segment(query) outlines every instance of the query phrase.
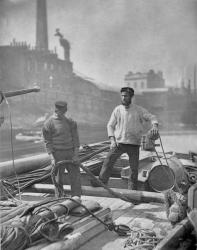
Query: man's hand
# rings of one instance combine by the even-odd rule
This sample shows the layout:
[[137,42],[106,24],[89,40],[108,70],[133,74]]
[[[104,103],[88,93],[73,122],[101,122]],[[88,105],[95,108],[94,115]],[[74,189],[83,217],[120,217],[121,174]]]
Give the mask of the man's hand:
[[112,149],[116,147],[117,147],[117,143],[116,142],[115,137],[111,136],[110,139],[111,144],[110,145],[110,149]]
[[153,126],[150,131],[152,139],[156,140],[156,138],[157,140],[159,135],[158,124],[153,124]]
[[51,164],[51,165],[55,166],[55,159],[53,155],[53,154],[48,155],[50,156]]

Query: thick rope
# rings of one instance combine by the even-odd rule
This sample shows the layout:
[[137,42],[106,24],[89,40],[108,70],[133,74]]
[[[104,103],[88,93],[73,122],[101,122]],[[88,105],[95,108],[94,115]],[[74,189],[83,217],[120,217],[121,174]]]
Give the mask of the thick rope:
[[[18,175],[16,180],[16,176],[8,178],[5,181],[11,185],[13,185],[14,186],[16,190],[10,191],[10,195],[14,196],[15,195],[18,193],[18,189],[17,188],[19,182],[20,191],[21,191],[32,185],[48,178],[51,177],[51,174],[55,175],[53,173],[54,170],[52,165],[51,167],[49,164],[44,168],[38,169],[24,174]],[[85,152],[83,149],[80,153],[80,161],[83,162],[84,162],[94,157],[100,153],[104,152],[105,150],[109,148],[109,146],[104,146],[108,143],[106,142],[105,142],[101,145],[97,145],[90,147],[89,146],[87,150],[85,147]],[[89,153],[87,156],[87,151],[89,151]]]
[[14,157],[15,159],[14,154],[13,138],[13,130],[12,119],[11,108],[9,103],[7,99],[3,94],[2,92],[3,98],[5,101],[8,107],[9,116],[10,126],[10,140],[11,144],[12,160],[12,164],[16,178],[18,186],[17,188],[18,190],[19,198],[21,201],[21,196],[20,185],[17,173],[16,171]]
[[129,237],[127,239],[124,244],[124,248],[128,249],[129,250],[150,250],[154,249],[161,239],[157,237],[154,231],[149,229],[130,229]]
[[[54,242],[60,240],[64,237],[67,232],[73,231],[73,227],[70,225],[63,228],[59,227],[60,223],[57,216],[50,208],[46,207],[42,207],[33,214],[27,214],[19,219],[21,220],[13,221],[11,225],[7,225],[1,226],[1,245],[3,249],[8,250],[22,250],[35,244],[40,241],[41,238],[49,242]],[[65,231],[66,228],[70,230]],[[68,215],[64,214],[64,217]],[[45,212],[44,215],[40,216]]]

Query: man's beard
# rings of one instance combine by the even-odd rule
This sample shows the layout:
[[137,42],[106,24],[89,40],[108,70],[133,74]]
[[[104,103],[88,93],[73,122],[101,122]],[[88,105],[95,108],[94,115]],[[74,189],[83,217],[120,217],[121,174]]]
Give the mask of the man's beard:
[[131,100],[128,101],[124,102],[126,101],[122,101],[122,105],[127,106],[129,106],[131,104]]

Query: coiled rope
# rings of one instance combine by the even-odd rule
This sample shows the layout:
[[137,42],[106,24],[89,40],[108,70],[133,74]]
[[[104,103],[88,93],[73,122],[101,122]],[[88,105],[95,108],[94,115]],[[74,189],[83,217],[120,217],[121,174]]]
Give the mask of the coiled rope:
[[[53,166],[51,166],[49,162],[47,166],[43,168],[43,166],[40,166],[41,168],[30,172],[18,175],[17,178],[14,176],[12,176],[3,180],[2,181],[3,188],[5,192],[0,192],[0,197],[5,196],[7,198],[13,198],[17,193],[18,195],[19,190],[21,191],[34,184],[44,180],[48,178],[50,178],[54,171]],[[104,141],[101,145],[97,145],[83,149],[80,152],[80,162],[84,162],[93,158],[97,159],[99,154],[105,151],[109,148],[109,143],[105,142]]]
[[[12,225],[7,224],[1,227],[1,243],[2,249],[9,250],[22,250],[28,247],[35,245],[44,241],[53,242],[60,240],[67,234],[72,232],[74,229],[71,224],[59,222],[61,218],[67,216],[68,209],[69,208],[65,209],[66,213],[58,217],[56,213],[53,210],[53,206],[43,206],[38,209],[33,213],[32,212],[41,204],[47,204],[47,201],[37,204],[28,209],[21,215],[20,220],[13,222]],[[119,235],[126,235],[130,229],[125,225],[115,225],[111,220],[108,222],[102,220],[98,217],[95,214],[79,201],[68,197],[66,198],[53,199],[48,202],[52,202],[56,200],[70,200],[74,202],[79,206],[81,206],[91,215],[106,227],[108,230],[116,232]],[[58,205],[62,205],[61,203]]]
[[156,236],[156,234],[153,230],[147,229],[130,229],[129,237],[127,239],[124,244],[124,248],[128,249],[129,250],[152,250],[158,244],[161,239]]
[[[19,218],[15,220],[11,223],[5,223],[1,227],[1,243],[2,249],[9,250],[22,250],[26,248],[37,244],[44,241],[53,242],[60,240],[67,234],[72,232],[74,229],[72,225],[68,223],[60,223],[59,219],[68,215],[68,209],[66,206],[62,215],[58,216],[54,210],[53,212],[53,205],[50,207],[46,206],[42,206],[34,212],[30,209]],[[36,205],[31,208],[34,209],[41,204],[53,202],[55,200],[50,200]],[[57,200],[63,200],[62,198]],[[61,203],[58,205],[62,205]]]

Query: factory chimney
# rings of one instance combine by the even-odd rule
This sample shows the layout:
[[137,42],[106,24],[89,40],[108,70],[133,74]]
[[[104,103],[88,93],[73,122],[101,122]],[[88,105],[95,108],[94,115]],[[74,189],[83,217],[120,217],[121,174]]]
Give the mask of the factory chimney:
[[47,0],[37,0],[37,10],[36,27],[36,48],[40,50],[48,50],[48,36],[47,19],[46,1]]
[[196,75],[197,71],[196,73],[197,69],[196,71],[196,64],[194,64],[194,93],[196,96],[197,92],[197,88]]

